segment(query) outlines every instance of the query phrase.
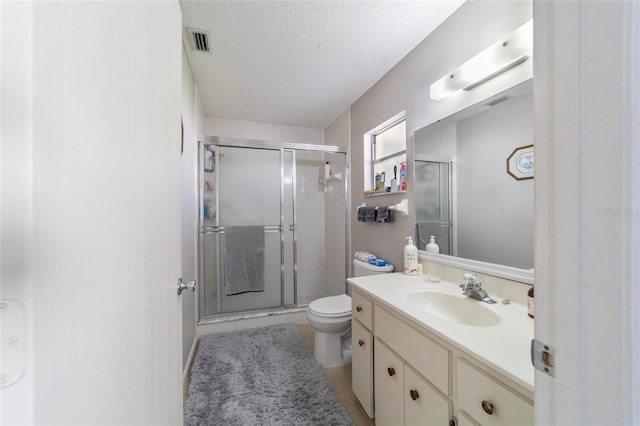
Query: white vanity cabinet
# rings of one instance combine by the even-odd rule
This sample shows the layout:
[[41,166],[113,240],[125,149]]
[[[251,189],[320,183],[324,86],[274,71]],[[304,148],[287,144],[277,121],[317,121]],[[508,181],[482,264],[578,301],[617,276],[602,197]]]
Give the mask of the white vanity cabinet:
[[376,426],[394,425],[447,425],[456,417],[458,426],[497,425],[524,426],[534,424],[533,392],[520,386],[464,351],[464,347],[455,345],[435,334],[427,327],[396,311],[386,302],[370,296],[354,286],[352,290],[353,310],[352,332],[353,360],[352,370],[353,380],[353,391],[369,416],[374,417]]

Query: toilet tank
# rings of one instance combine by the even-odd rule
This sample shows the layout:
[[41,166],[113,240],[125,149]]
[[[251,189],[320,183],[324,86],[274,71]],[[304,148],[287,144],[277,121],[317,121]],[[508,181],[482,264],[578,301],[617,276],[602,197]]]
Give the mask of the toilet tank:
[[354,270],[354,277],[368,276],[393,272],[395,266],[391,265],[383,266],[378,266],[374,265],[355,259],[353,260]]

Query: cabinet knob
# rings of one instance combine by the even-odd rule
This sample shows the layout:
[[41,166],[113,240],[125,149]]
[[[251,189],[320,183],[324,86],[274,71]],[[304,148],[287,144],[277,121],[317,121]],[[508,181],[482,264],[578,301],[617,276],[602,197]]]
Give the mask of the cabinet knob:
[[410,395],[413,401],[415,401],[419,398],[419,394],[417,390],[411,389],[410,391]]
[[494,411],[494,407],[493,404],[485,400],[483,400],[481,404],[483,409],[488,415],[492,415]]
[[356,309],[357,312],[361,312],[362,311],[362,307],[361,306],[357,306]]
[[364,347],[365,343],[364,340],[360,339],[358,342],[359,346]]
[[392,367],[390,367],[387,369],[389,376],[394,376],[395,374],[395,369]]

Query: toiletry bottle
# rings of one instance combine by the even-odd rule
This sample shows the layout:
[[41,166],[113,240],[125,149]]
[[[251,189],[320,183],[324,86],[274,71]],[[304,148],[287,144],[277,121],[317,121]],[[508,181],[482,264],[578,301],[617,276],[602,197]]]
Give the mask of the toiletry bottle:
[[213,172],[214,170],[214,156],[212,151],[208,145],[207,147],[206,145],[204,155],[205,153],[204,170],[206,172]]
[[400,175],[400,190],[402,191],[406,191],[406,177],[407,173],[406,166],[406,161],[402,161],[404,162],[401,162]]
[[426,251],[432,253],[439,253],[439,248],[438,244],[435,243],[435,236],[431,235],[430,237],[430,241],[426,246]]
[[407,244],[404,248],[404,273],[408,275],[418,275],[418,258],[417,247],[413,243],[412,237],[405,237],[408,241]]
[[331,172],[330,163],[327,161],[324,167],[324,179],[330,179],[331,177]]
[[529,290],[527,296],[527,312],[529,317],[534,318],[534,287],[532,286]]

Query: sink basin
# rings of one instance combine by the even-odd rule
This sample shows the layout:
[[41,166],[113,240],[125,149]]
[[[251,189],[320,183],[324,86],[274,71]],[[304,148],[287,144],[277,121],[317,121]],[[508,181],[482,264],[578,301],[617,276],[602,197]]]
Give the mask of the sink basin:
[[494,326],[500,323],[500,317],[494,312],[483,305],[483,302],[460,295],[461,296],[423,289],[405,293],[404,296],[406,302],[413,307],[427,314],[440,319],[469,326],[486,327]]

